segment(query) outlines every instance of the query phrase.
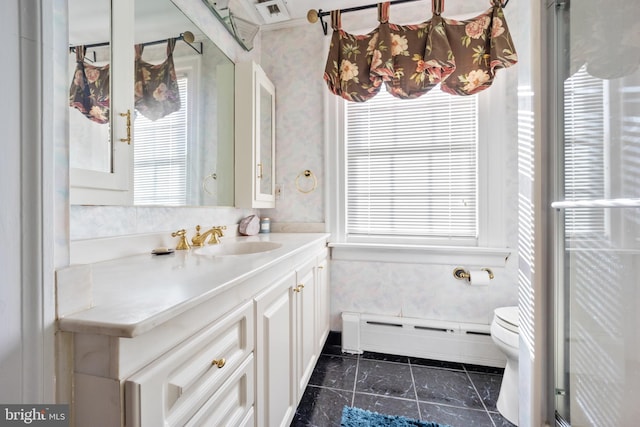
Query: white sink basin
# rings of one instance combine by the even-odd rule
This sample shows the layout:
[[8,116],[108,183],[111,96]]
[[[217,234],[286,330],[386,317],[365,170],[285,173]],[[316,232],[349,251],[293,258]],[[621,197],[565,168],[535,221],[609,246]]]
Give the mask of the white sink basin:
[[223,242],[219,244],[210,245],[194,250],[194,253],[201,255],[212,256],[223,256],[242,255],[260,253],[274,250],[281,247],[281,243],[266,241],[249,241],[247,242]]

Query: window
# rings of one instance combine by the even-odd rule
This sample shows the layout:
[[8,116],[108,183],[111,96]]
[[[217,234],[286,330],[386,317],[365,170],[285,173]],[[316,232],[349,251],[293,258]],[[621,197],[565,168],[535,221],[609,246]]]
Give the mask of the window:
[[188,77],[179,75],[178,81],[181,103],[181,109],[155,121],[150,120],[138,113],[135,122],[134,165],[134,205],[160,205],[181,206],[186,204],[187,198],[187,159],[188,135],[187,131],[188,111]]
[[431,243],[437,242],[451,245],[475,243],[478,235],[478,96],[451,96],[436,88],[424,96],[411,100],[401,100],[393,97],[383,89],[377,96],[364,103],[345,103],[345,215],[344,232],[349,240],[372,238],[378,241],[397,238],[416,239]]

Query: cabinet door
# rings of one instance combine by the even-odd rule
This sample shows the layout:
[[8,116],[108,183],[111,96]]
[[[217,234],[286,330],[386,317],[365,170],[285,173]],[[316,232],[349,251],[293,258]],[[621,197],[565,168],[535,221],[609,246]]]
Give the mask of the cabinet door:
[[326,253],[318,258],[318,263],[316,269],[316,294],[317,298],[316,305],[316,327],[317,353],[320,354],[329,333],[330,327],[330,295],[329,280],[328,259]]
[[[132,49],[134,37],[134,2],[127,0],[111,0],[110,55],[110,66],[110,116],[109,124],[96,124],[84,118],[79,121],[71,120],[70,137],[71,162],[70,173],[70,204],[132,204],[132,177],[131,170],[133,150],[127,138],[131,135],[130,123],[133,117],[127,118],[127,112],[133,115],[134,81],[134,50]],[[107,146],[106,150],[97,150],[97,146],[88,150],[87,146],[92,139],[97,139],[102,147]],[[81,7],[85,2],[72,2],[69,7]],[[77,111],[71,111],[72,118],[78,116]]]
[[256,396],[257,426],[288,426],[294,416],[297,403],[296,399],[294,329],[294,301],[292,289],[296,286],[295,274],[292,272],[255,298],[256,306],[256,347],[257,361]]
[[255,190],[255,200],[270,203],[275,202],[275,88],[262,69],[258,68],[255,71],[256,85],[255,89],[256,109],[256,129],[255,146],[257,163],[257,167],[254,186]]
[[235,96],[235,199],[237,207],[250,208],[275,208],[275,87],[258,64],[252,62],[236,63],[235,70],[236,81]]
[[312,373],[317,358],[316,329],[316,314],[315,307],[316,303],[315,264],[315,259],[297,271],[297,284],[294,289],[296,296],[295,306],[296,312],[295,322],[297,358],[296,362],[297,378],[297,397],[299,402],[301,398]]

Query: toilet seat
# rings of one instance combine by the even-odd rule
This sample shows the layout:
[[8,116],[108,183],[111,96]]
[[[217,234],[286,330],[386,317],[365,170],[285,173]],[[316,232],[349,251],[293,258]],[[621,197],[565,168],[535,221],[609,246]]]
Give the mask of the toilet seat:
[[504,307],[498,308],[494,310],[494,318],[496,322],[499,326],[517,334],[519,333],[518,309],[517,305],[513,307]]

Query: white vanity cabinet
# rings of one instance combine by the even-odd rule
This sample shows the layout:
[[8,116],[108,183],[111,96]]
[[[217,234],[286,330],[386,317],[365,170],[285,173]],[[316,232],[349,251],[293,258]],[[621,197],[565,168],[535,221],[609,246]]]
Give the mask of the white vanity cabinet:
[[254,62],[242,62],[235,65],[235,197],[236,207],[247,208],[275,208],[275,87],[260,66]]
[[[290,425],[328,333],[327,235],[319,234],[302,237],[291,234],[286,238],[273,234],[256,238],[283,242],[281,248],[253,257],[249,267],[242,257],[216,260],[180,251],[171,257],[136,257],[93,265],[90,269],[94,285],[92,306],[59,319],[58,325],[69,346],[67,360],[71,369],[69,381],[73,386],[71,425],[78,427],[234,426],[270,427]],[[56,286],[78,289],[77,283],[60,283]],[[74,268],[70,278],[88,277]]]

